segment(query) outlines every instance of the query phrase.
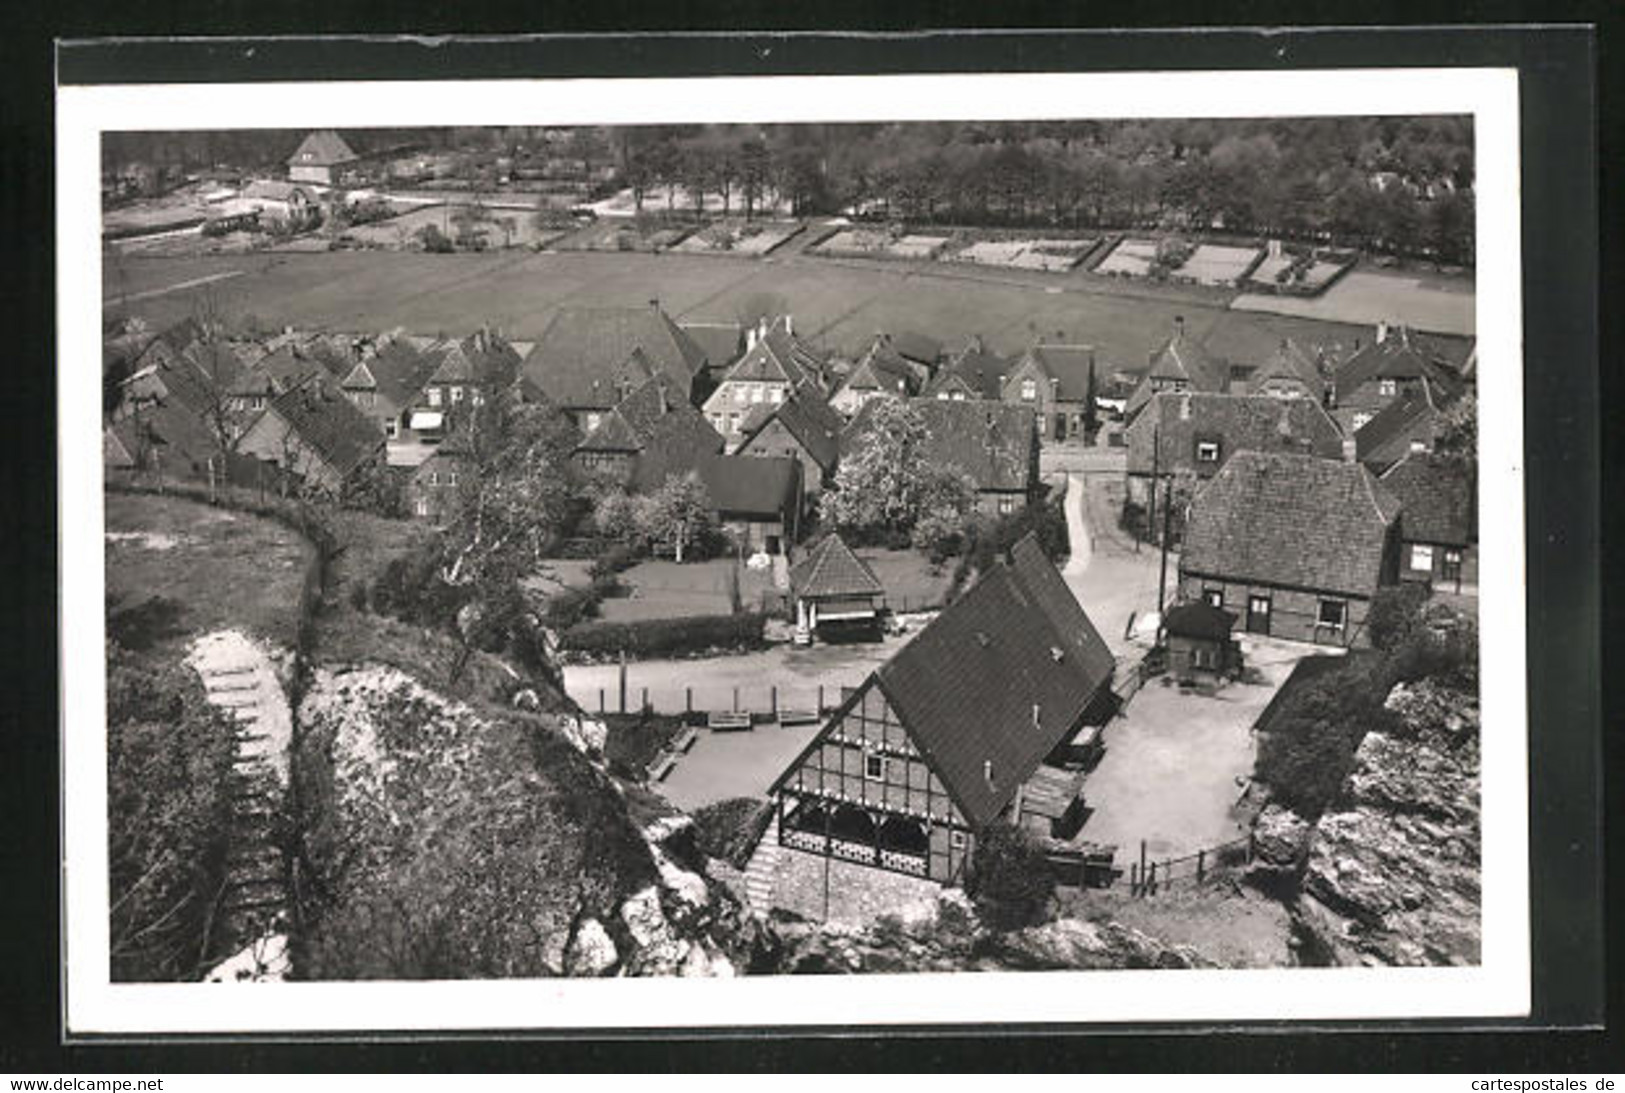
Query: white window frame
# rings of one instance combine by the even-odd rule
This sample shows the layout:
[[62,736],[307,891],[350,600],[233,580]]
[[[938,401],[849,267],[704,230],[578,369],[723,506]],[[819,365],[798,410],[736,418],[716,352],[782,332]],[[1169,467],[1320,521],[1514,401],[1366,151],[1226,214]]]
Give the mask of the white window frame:
[[768,401],[773,404],[781,404],[783,400],[783,388],[777,385],[772,385],[767,390]]
[[429,515],[429,506],[427,497],[420,496],[415,499],[414,506],[415,515],[425,517]]
[[950,848],[957,850],[963,850],[967,848],[968,844],[968,839],[965,831],[954,829],[950,829]]
[[1224,606],[1225,597],[1223,588],[1215,588],[1209,587],[1203,589],[1202,596],[1204,601],[1211,606],[1222,609]]
[[393,439],[397,438],[399,431],[399,423],[393,416],[382,418],[384,432],[387,439]]
[[1029,377],[1021,380],[1021,400],[1025,402],[1033,402],[1037,400],[1037,384],[1036,379]]
[[888,761],[886,757],[877,753],[867,752],[864,757],[864,777],[866,781],[873,781],[884,782],[886,778]]
[[1378,386],[1379,394],[1385,397],[1389,397],[1397,395],[1397,381],[1392,378],[1381,378],[1378,382]]
[[458,473],[455,469],[448,472],[448,479],[447,484],[451,487],[456,487],[458,484]]
[[432,468],[428,473],[427,477],[428,485],[434,487],[439,485],[439,480],[438,471]]
[[1414,573],[1434,573],[1434,548],[1433,544],[1413,543],[1411,547],[1409,563],[1409,570]]
[[[1344,600],[1322,598],[1317,601],[1316,627],[1333,630],[1339,633],[1343,632],[1347,625],[1348,619],[1348,602]],[[1339,609],[1339,621],[1333,623],[1325,619],[1326,606],[1336,604]]]
[[1015,514],[1016,509],[1016,498],[1008,496],[1000,496],[997,503],[999,515],[1003,516]]
[[464,391],[461,386],[454,385],[449,388],[450,403],[454,405],[461,402],[463,398]]
[[590,432],[594,430],[599,426],[601,419],[600,413],[593,411],[588,411],[585,416],[585,431]]
[[1220,444],[1216,441],[1209,441],[1205,440],[1196,442],[1196,458],[1198,463],[1209,463],[1216,464],[1219,460]]
[[428,405],[432,408],[439,408],[442,404],[442,395],[440,387],[430,387],[426,389],[426,394]]

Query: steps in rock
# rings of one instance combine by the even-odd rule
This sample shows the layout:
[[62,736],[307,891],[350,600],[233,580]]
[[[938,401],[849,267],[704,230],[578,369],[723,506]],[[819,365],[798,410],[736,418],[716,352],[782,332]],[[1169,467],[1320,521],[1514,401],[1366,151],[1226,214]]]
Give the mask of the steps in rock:
[[748,902],[757,910],[766,911],[772,906],[782,859],[782,848],[779,844],[778,822],[776,815],[763,834],[747,865],[745,876],[745,889]]

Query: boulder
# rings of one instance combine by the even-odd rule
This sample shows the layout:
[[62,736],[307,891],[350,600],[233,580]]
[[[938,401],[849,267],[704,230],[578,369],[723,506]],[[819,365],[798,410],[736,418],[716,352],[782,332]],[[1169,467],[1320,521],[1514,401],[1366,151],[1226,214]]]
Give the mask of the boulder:
[[1269,804],[1260,814],[1253,828],[1255,859],[1273,867],[1295,869],[1300,866],[1306,852],[1312,829],[1309,823],[1289,809],[1277,804]]
[[674,975],[688,955],[690,943],[676,936],[665,914],[657,887],[649,886],[628,898],[621,906],[620,917],[635,948],[628,960],[632,973],[639,975]]
[[579,751],[591,757],[601,756],[607,737],[607,726],[602,722],[589,718],[565,714],[558,717],[555,723],[557,730]]
[[605,928],[597,919],[588,918],[578,926],[566,949],[564,966],[567,975],[574,977],[592,977],[601,976],[616,966],[620,954]]

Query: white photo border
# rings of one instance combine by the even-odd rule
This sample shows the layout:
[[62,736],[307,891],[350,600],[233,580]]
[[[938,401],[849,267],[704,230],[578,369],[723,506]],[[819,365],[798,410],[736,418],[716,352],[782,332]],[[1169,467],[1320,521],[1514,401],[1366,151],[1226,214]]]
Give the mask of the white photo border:
[[[179,1033],[208,1035],[585,1029],[934,1026],[1519,1017],[1530,1012],[1530,976],[1518,73],[1511,67],[1174,72],[221,84],[60,87],[57,96],[58,340],[64,1027],[68,1036]],[[99,138],[107,130],[549,125],[1414,115],[1471,114],[1476,154],[1477,317],[1480,451],[1480,598],[1482,745],[1482,964],[1463,968],[1047,972],[660,979],[144,985],[109,982],[102,472],[99,453],[101,289]]]

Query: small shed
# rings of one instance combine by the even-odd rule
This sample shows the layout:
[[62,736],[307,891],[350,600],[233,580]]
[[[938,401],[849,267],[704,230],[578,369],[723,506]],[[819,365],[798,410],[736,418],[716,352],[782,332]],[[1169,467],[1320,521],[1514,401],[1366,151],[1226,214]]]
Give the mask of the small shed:
[[1164,623],[1167,641],[1169,671],[1178,680],[1192,680],[1202,677],[1213,678],[1239,672],[1241,664],[1239,647],[1231,636],[1236,619],[1234,614],[1205,600],[1178,604],[1167,612]]
[[788,571],[796,608],[795,640],[799,644],[809,644],[821,630],[857,631],[878,639],[880,609],[884,601],[884,587],[871,568],[848,547],[837,533],[830,533]]

